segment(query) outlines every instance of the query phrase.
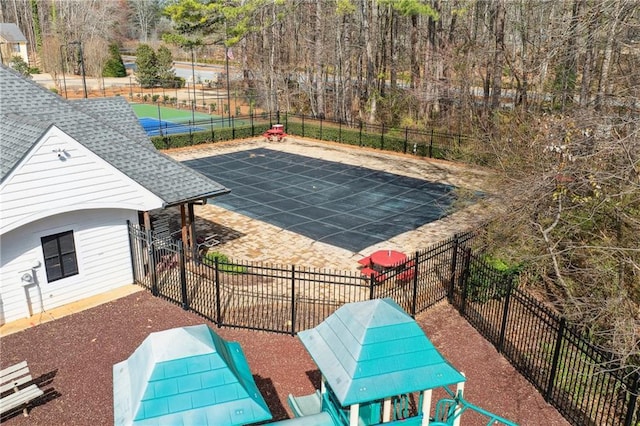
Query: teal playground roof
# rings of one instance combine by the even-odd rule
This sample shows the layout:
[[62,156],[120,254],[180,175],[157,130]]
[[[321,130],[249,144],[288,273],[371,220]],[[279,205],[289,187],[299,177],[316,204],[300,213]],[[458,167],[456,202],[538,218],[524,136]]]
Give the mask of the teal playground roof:
[[204,324],[167,330],[150,334],[127,360],[114,365],[114,425],[211,425],[220,426],[249,424],[271,419],[271,414],[254,381],[242,349],[238,343],[225,341]]
[[372,401],[405,393],[436,388],[465,381],[465,377],[446,361],[426,336],[419,326],[394,300],[388,298],[348,304],[340,308],[315,328],[300,332],[298,336],[316,363],[340,402],[344,406]]

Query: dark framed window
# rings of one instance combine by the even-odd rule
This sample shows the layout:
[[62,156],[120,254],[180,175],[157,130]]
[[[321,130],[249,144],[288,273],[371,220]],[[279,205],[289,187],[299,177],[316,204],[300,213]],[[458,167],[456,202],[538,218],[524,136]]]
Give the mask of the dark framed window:
[[48,282],[52,282],[61,279],[78,274],[77,258],[76,254],[73,231],[65,232],[43,237],[41,239],[44,257],[45,266]]

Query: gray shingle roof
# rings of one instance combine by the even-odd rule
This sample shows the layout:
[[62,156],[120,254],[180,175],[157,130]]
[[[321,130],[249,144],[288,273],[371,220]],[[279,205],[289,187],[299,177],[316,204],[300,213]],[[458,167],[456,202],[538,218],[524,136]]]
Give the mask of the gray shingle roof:
[[5,177],[9,172],[26,154],[31,146],[44,134],[49,127],[45,122],[31,122],[24,117],[9,113],[10,114],[3,114],[0,123],[0,139],[1,143],[0,168],[0,176]]
[[142,140],[142,126],[133,122],[130,115],[124,112],[124,99],[112,99],[69,101],[4,67],[0,67],[0,154],[0,181],[3,181],[49,126],[54,125],[126,175],[162,199],[168,206],[191,200],[205,199],[230,192],[227,188],[155,150],[146,137],[147,143]]
[[103,121],[114,129],[119,131],[130,138],[139,142],[150,148],[155,149],[150,139],[140,124],[138,119],[133,110],[124,97],[119,96],[108,98],[90,98],[70,101],[85,112]]
[[6,40],[4,41],[17,43],[22,42],[28,41],[17,25],[13,23],[0,23],[0,37]]

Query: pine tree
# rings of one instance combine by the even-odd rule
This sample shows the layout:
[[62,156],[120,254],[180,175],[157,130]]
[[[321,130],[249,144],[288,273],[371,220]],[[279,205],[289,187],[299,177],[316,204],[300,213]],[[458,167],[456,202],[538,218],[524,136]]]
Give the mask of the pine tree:
[[155,86],[158,76],[157,58],[154,49],[146,44],[140,44],[136,50],[136,67],[137,65],[136,77],[138,82],[141,86],[146,88]]
[[125,66],[119,51],[119,48],[117,44],[114,43],[109,46],[110,57],[107,61],[104,66],[102,74],[103,77],[124,77],[127,75]]
[[174,87],[176,79],[176,75],[173,66],[173,60],[171,52],[166,46],[162,46],[158,48],[156,55],[157,63],[157,76],[160,82],[163,87]]

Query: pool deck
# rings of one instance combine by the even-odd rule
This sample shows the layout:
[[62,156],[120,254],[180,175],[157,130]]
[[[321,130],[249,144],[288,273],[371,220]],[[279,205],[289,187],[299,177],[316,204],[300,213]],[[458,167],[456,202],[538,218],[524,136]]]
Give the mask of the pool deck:
[[[384,242],[370,246],[358,252],[353,252],[310,239],[286,230],[210,204],[195,207],[196,227],[204,225],[205,231],[219,233],[222,243],[214,249],[237,259],[266,262],[286,265],[290,264],[347,271],[354,271],[360,266],[356,261],[372,252],[381,249],[399,250],[409,254],[479,225],[490,214],[486,201],[482,200],[442,219],[396,236]],[[377,150],[347,146],[335,143],[318,142],[304,139],[288,137],[282,142],[268,142],[263,138],[254,138],[232,143],[223,143],[165,151],[169,156],[180,161],[263,147],[276,150],[385,171],[421,179],[450,184],[470,190],[488,192],[486,182],[489,172],[443,161],[424,159],[409,155],[389,153]]]
[[[263,262],[276,265],[295,265],[327,270],[354,271],[360,266],[357,261],[379,249],[396,250],[409,254],[477,226],[491,213],[486,199],[437,221],[424,225],[417,229],[398,235],[383,243],[376,244],[358,252],[353,252],[310,239],[283,229],[213,205],[195,206],[196,228],[200,233],[217,233],[222,242],[213,248],[235,260]],[[489,172],[449,162],[419,158],[413,156],[297,138],[287,137],[283,142],[268,142],[263,138],[258,138],[164,151],[169,156],[179,161],[262,147],[277,150],[386,171],[397,174],[449,184],[475,191],[487,191],[486,182]],[[128,285],[115,290],[0,326],[0,337],[49,321],[102,304],[141,290],[140,286]],[[179,209],[166,212],[179,218]]]

